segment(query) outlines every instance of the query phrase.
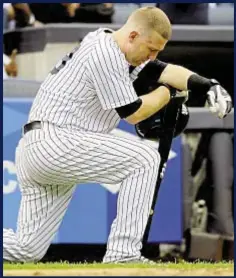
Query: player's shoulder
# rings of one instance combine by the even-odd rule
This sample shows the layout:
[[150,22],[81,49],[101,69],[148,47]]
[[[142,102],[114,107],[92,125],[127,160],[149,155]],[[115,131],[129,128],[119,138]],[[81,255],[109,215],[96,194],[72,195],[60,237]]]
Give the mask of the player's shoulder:
[[124,59],[123,55],[124,56],[119,47],[112,36],[113,30],[105,28],[101,28],[99,33],[98,36],[97,42],[94,48],[93,54],[96,56],[97,55],[102,56],[106,59],[110,59],[112,57],[119,57],[119,59]]
[[103,42],[105,33],[104,33],[102,28],[100,28],[96,30],[88,33],[83,39],[80,44],[80,51],[89,53],[88,57],[96,56],[97,49],[101,48],[101,42],[102,40]]
[[[91,64],[95,64],[99,67],[103,67],[108,66],[110,69],[112,65],[116,65],[116,67],[122,70],[126,71],[128,67],[128,63],[126,60],[125,56],[112,36],[113,30],[106,28],[99,28],[97,31],[96,35],[94,38],[94,44],[89,54],[89,60]],[[96,44],[95,42],[96,39]]]
[[98,49],[100,48],[104,53],[115,52],[119,51],[119,47],[118,46],[114,40],[112,36],[112,31],[111,33],[109,29],[103,29],[101,33],[100,32],[97,46],[97,50]]
[[110,34],[113,33],[113,30],[108,28],[100,28],[94,31],[90,32],[83,38],[82,43],[85,43],[89,41],[94,41],[94,42],[98,40],[103,40],[106,36],[106,34]]

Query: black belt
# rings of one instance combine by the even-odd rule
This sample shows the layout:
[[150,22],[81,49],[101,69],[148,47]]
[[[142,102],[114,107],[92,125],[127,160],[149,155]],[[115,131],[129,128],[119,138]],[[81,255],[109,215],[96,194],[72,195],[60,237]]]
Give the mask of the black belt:
[[23,134],[25,134],[30,131],[33,130],[37,129],[41,129],[42,125],[43,124],[39,121],[35,121],[28,123],[23,126]]

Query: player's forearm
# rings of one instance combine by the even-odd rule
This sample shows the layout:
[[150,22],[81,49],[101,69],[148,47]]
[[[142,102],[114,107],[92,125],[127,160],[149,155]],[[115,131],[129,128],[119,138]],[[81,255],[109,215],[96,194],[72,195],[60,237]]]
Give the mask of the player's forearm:
[[202,76],[181,66],[176,65],[168,64],[164,70],[163,71],[159,79],[159,83],[164,83],[169,85],[180,91],[187,91],[195,97],[197,97],[200,95],[207,98],[207,94],[211,88],[213,86],[219,82],[213,79],[209,79]]
[[158,111],[162,108],[169,102],[170,98],[170,93],[168,88],[164,86],[161,86],[157,88],[157,89],[150,93],[142,96],[140,96],[142,103],[141,107],[133,114],[125,119],[127,120],[127,121],[132,124],[136,124],[146,119]]
[[181,91],[186,90],[188,90],[188,81],[190,76],[194,74],[196,74],[192,71],[188,70],[188,69],[178,65],[168,64],[162,73],[159,80],[160,83],[164,83],[169,85]]

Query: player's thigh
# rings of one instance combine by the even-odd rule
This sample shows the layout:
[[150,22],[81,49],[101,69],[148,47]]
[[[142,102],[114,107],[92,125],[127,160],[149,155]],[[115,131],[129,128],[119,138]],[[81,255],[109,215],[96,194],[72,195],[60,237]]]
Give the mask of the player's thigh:
[[158,151],[150,146],[138,141],[132,141],[126,138],[105,134],[86,132],[77,132],[64,129],[51,128],[50,132],[50,136],[44,136],[43,140],[31,142],[24,149],[23,156],[24,166],[27,170],[27,174],[40,184],[73,184],[85,182],[119,183],[127,177],[138,168],[153,167],[157,167],[160,159]]
[[[99,182],[116,183],[120,182],[126,178],[137,169],[148,167],[156,167],[159,165],[160,157],[158,151],[150,146],[137,141],[132,141],[126,138],[113,136],[112,135],[91,133],[86,133],[79,136],[76,133],[73,138],[73,146],[69,154],[68,159],[70,165],[68,165],[68,175],[75,177],[77,181]],[[82,136],[83,140],[80,140]]]

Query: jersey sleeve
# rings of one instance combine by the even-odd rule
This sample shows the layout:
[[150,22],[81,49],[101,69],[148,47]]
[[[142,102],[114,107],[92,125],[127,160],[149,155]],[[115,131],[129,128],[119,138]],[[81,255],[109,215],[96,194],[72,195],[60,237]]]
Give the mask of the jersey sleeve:
[[89,60],[89,65],[91,78],[95,88],[97,94],[103,108],[103,109],[107,110],[112,109],[126,105],[135,101],[139,98],[138,97],[133,87],[133,85],[129,75],[129,67],[127,62],[124,56],[119,49],[108,42],[104,41],[99,43],[94,49],[91,54]]
[[131,66],[130,78],[133,83],[136,79],[137,79],[138,75],[141,71],[147,64],[149,61],[149,60],[139,66],[132,68]]

